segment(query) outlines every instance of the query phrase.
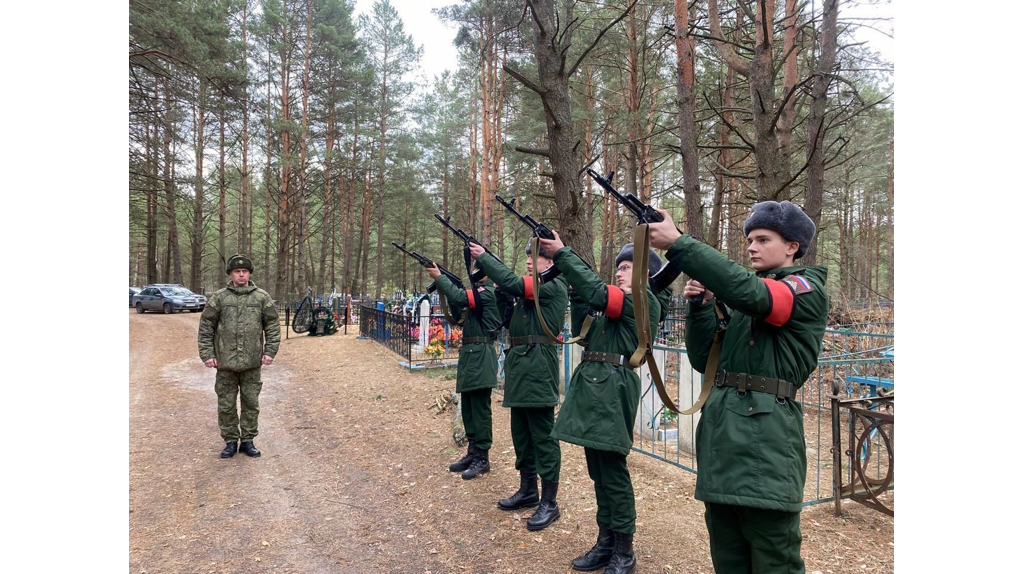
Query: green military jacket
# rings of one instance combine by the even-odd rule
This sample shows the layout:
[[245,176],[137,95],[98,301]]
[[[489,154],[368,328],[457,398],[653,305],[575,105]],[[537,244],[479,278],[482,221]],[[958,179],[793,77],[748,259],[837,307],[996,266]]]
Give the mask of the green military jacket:
[[[668,251],[666,256],[703,284],[733,311],[720,354],[719,370],[785,380],[802,386],[816,366],[826,322],[828,299],[825,291],[826,267],[796,266],[755,273],[733,262],[714,249],[684,234]],[[801,403],[789,400],[778,401],[774,395],[751,391],[741,396],[736,388],[714,387],[704,406],[697,430],[698,475],[695,498],[709,502],[792,512],[801,510],[806,473],[806,450]],[[686,323],[685,342],[691,366],[704,373],[716,326],[714,309],[711,303],[690,307]],[[796,275],[800,276],[789,320],[779,326],[766,322],[775,303],[765,280],[779,280]]]
[[[558,351],[554,344],[515,345],[507,351],[505,362],[505,385],[503,406],[521,408],[554,407],[559,401]],[[537,318],[533,300],[526,298],[526,288],[524,278],[516,275],[492,256],[485,253],[476,260],[476,265],[505,292],[519,298],[515,305],[509,328],[509,334],[511,338],[535,335],[547,338]],[[538,294],[545,323],[556,334],[561,331],[568,302],[567,285],[564,279],[560,276],[542,285]]]
[[[477,300],[482,307],[482,314],[469,309],[469,297],[467,291],[458,288],[445,275],[441,275],[434,281],[440,294],[446,298],[454,318],[464,313],[463,340],[468,337],[482,337],[497,338],[502,327],[493,282],[486,280],[477,283]],[[468,344],[464,342],[459,352],[456,392],[464,392],[497,387],[497,353],[493,343],[472,343]]]
[[198,337],[199,356],[204,362],[212,358],[217,358],[219,370],[242,371],[260,367],[262,355],[276,356],[280,345],[280,329],[278,312],[270,295],[250,281],[246,287],[236,287],[231,284],[213,294],[209,299],[201,316]]
[[[574,372],[552,433],[556,439],[586,447],[628,455],[633,444],[633,429],[640,398],[641,386],[638,374],[628,367],[588,361],[580,363]],[[573,311],[574,333],[578,333],[579,324],[584,314],[580,309],[604,312],[608,306],[608,287],[570,248],[562,248],[555,254],[554,261],[573,289]],[[636,323],[634,316],[632,295],[624,295],[620,314],[616,319],[604,314],[598,315],[591,327],[585,340],[587,350],[631,356],[637,347]],[[649,328],[653,339],[664,312],[658,299],[648,288],[647,293],[650,318]]]

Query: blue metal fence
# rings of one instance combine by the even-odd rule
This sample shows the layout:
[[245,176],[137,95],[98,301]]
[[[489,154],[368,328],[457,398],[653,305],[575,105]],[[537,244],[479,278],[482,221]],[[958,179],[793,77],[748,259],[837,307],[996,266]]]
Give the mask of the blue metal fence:
[[[840,398],[875,396],[894,388],[894,335],[890,324],[858,324],[858,330],[845,326],[829,329],[825,337],[818,367],[800,389],[797,398],[804,410],[804,425],[808,467],[804,494],[805,506],[833,500],[833,464],[830,452],[832,445],[830,400],[834,382],[838,382]],[[694,473],[698,472],[694,443],[699,414],[680,416],[664,408],[655,389],[648,369],[644,366],[639,371],[642,389],[640,405],[634,427],[634,451],[650,456]],[[659,344],[654,347],[654,354],[669,393],[681,408],[689,407],[699,395],[703,376],[690,367],[687,353],[681,342],[681,330],[673,326],[668,333],[680,332],[678,336],[659,337]],[[567,382],[579,361],[577,351],[564,353],[564,375]],[[887,470],[883,456],[872,459],[877,476],[884,476]],[[852,422],[844,415],[839,425],[845,429]],[[852,470],[843,468],[849,479]]]

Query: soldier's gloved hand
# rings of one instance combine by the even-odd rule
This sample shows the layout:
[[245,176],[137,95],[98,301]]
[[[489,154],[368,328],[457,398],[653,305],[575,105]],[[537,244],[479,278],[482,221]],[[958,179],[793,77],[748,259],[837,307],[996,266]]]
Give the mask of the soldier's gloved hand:
[[685,299],[689,300],[698,295],[703,295],[703,299],[701,300],[701,304],[708,301],[713,297],[713,293],[705,288],[701,283],[692,279],[687,281],[683,293]]
[[539,238],[539,242],[544,251],[545,252],[552,256],[564,246],[557,231],[552,231],[555,239],[549,239]]
[[216,368],[218,365],[216,357],[209,359],[204,362],[205,366],[209,368]]
[[272,364],[274,360],[274,358],[268,355],[263,355],[262,358],[262,365],[268,366]]
[[426,267],[428,274],[433,279],[438,278],[441,274],[436,264],[432,266]]
[[475,260],[481,255],[485,252],[484,247],[476,243],[470,242],[469,244],[469,248],[471,256],[471,259]]
[[666,210],[658,209],[657,212],[661,214],[665,219],[661,222],[651,223],[648,225],[650,233],[650,243],[652,247],[663,250],[667,250],[681,235],[680,231],[676,227],[673,220]]

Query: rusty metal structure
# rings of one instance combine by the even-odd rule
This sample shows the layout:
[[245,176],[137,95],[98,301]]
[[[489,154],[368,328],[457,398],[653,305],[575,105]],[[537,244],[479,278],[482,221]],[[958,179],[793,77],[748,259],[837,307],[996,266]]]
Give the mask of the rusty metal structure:
[[[830,394],[832,421],[833,489],[836,516],[840,514],[842,502],[844,497],[894,517],[894,510],[887,505],[878,497],[894,487],[894,394],[883,389],[878,395],[855,398],[844,398],[837,383]],[[844,460],[847,471],[844,476]]]

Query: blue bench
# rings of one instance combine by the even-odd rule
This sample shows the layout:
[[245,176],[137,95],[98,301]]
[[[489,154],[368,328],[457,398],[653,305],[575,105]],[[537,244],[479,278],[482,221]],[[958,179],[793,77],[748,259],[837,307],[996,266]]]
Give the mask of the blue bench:
[[894,379],[871,376],[848,376],[846,378],[847,384],[857,383],[861,385],[867,385],[870,389],[870,396],[877,396],[877,388],[880,387],[886,388],[894,390]]

